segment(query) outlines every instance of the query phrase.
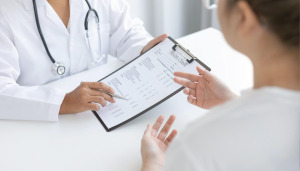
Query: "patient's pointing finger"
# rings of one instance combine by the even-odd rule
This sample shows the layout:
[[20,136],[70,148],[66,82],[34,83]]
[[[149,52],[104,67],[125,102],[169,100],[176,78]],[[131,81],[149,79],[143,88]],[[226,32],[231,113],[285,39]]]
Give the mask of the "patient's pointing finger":
[[174,75],[178,77],[184,78],[192,81],[197,82],[200,77],[199,75],[189,74],[191,73],[179,72],[175,72]]
[[175,82],[185,87],[192,88],[190,89],[195,89],[196,87],[196,83],[190,81],[177,77],[175,77],[174,80]]

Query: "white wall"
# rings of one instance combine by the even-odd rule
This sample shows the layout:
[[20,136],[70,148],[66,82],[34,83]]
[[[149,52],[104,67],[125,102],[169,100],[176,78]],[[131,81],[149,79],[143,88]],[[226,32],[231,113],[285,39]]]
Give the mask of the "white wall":
[[208,27],[215,24],[217,28],[216,20],[211,18],[215,18],[215,15],[211,15],[211,11],[203,9],[202,4],[202,0],[127,0],[131,7],[132,15],[138,17],[143,20],[146,28],[153,36],[157,36],[161,34],[166,33],[175,38],[178,38],[183,36],[200,30]]

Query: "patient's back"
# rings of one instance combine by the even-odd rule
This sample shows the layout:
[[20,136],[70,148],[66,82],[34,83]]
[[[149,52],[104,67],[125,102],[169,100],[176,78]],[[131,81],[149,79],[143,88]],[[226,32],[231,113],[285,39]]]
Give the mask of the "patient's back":
[[181,133],[168,150],[166,158],[165,170],[172,171],[198,170],[209,171],[222,171],[226,170],[231,171],[261,171],[277,170],[288,171],[299,170],[299,125],[300,103],[300,92],[273,87],[266,87],[256,90],[250,90],[244,93],[240,98],[236,99],[214,109],[204,117],[189,125],[187,129]]

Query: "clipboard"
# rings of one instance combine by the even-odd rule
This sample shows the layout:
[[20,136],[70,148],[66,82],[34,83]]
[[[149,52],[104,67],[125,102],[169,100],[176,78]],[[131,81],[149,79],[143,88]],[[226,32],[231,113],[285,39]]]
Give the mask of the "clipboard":
[[[184,89],[182,86],[177,89],[171,93],[156,102],[152,105],[142,110],[138,113],[135,114],[131,117],[113,126],[109,127],[107,125],[104,121],[99,115],[96,111],[92,111],[96,117],[105,129],[108,133],[109,132],[129,122],[147,112],[165,101]],[[201,66],[205,69],[211,72],[211,68],[210,68],[195,56],[187,49],[185,48],[177,42],[172,38],[168,36],[167,40],[168,39],[174,44],[171,48],[174,53],[179,53],[179,55],[181,55],[185,58],[186,62],[186,63],[191,64],[195,62]],[[118,72],[120,72],[128,66],[131,65],[141,58],[154,48],[158,46],[159,46],[160,43],[159,43],[141,55],[137,57],[131,61],[115,71],[98,81],[98,82],[102,82],[106,79],[112,76]],[[180,53],[185,53],[186,55],[183,55]],[[100,111],[104,109],[106,108],[101,108]],[[183,56],[187,56],[189,57],[188,58]]]

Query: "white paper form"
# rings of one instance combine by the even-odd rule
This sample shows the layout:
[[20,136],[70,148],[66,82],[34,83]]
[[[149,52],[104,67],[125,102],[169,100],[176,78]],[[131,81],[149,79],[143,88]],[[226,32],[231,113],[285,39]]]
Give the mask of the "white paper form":
[[116,103],[111,103],[97,112],[97,113],[108,130],[124,122],[141,113],[156,104],[160,102],[182,87],[173,81],[175,71],[182,71],[197,74],[196,66],[201,65],[195,61],[188,63],[186,59],[191,59],[191,57],[178,47],[175,52],[172,48],[175,44],[169,39],[166,40],[157,45],[150,50],[127,65],[100,81],[109,85],[114,89],[116,94],[120,95],[128,99],[126,102],[126,100],[116,99]]

